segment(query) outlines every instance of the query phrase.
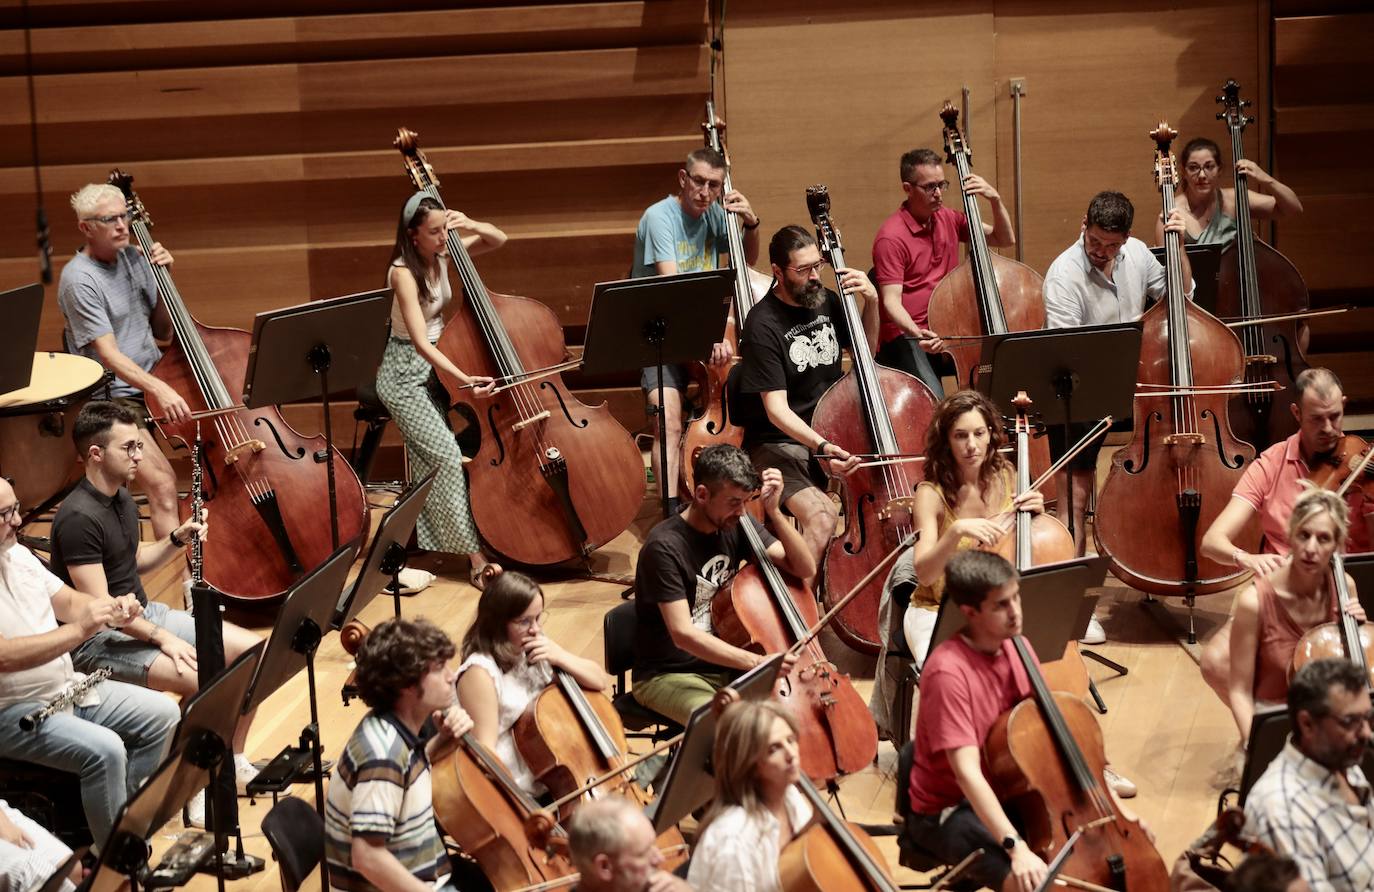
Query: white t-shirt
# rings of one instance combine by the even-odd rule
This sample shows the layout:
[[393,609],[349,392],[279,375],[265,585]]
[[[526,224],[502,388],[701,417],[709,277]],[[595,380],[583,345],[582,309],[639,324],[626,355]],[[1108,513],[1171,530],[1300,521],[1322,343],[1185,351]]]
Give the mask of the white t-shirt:
[[[53,632],[58,626],[50,599],[64,586],[61,580],[46,569],[27,547],[17,544],[0,553],[0,635],[10,640]],[[74,671],[70,655],[65,653],[41,665],[12,672],[0,673],[0,707],[31,700],[49,701],[69,685],[86,677]],[[84,699],[82,705],[94,705]]]
[[552,667],[546,662],[534,665],[523,661],[509,672],[502,672],[493,657],[483,654],[472,654],[459,667],[459,677],[471,668],[479,668],[493,680],[497,691],[499,732],[494,749],[495,754],[507,768],[518,786],[527,793],[538,795],[545,791],[543,785],[536,782],[529,767],[516,747],[512,731],[514,725],[534,698],[553,680]]
[[[419,300],[421,311],[426,323],[426,337],[432,343],[437,341],[443,329],[442,311],[452,299],[452,292],[448,276],[448,258],[443,256],[440,260],[438,279],[430,282],[430,292],[438,295],[437,299],[425,300],[422,296]],[[399,300],[393,296],[391,312],[391,336],[403,340],[411,340],[409,331],[405,323]],[[400,265],[396,263],[388,272],[388,287],[392,286],[391,278]]]
[[[692,856],[687,880],[694,889],[736,892],[780,892],[779,861],[782,847],[780,843],[780,824],[771,812],[751,813],[741,806],[730,806],[721,811],[710,823],[698,841]],[[811,820],[812,808],[804,795],[793,785],[787,789],[784,802],[794,834],[799,833]]]

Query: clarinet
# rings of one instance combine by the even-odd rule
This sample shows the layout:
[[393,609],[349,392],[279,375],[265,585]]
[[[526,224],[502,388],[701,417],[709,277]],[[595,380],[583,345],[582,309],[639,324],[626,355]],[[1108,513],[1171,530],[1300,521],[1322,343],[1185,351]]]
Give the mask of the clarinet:
[[36,730],[51,715],[64,710],[81,699],[95,686],[110,677],[109,668],[101,667],[89,674],[82,680],[74,683],[55,697],[45,706],[19,719],[20,729],[27,732]]

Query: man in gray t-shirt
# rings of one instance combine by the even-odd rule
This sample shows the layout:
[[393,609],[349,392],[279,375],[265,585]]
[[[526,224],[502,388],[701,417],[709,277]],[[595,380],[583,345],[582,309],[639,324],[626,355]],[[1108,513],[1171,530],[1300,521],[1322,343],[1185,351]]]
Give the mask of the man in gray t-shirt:
[[[170,268],[174,258],[157,242],[146,259],[139,248],[130,244],[129,208],[122,192],[110,184],[89,184],[73,195],[71,201],[85,244],[62,270],[57,300],[65,318],[64,345],[70,351],[95,359],[116,375],[110,390],[111,398],[142,402],[144,393],[152,393],[174,422],[188,418],[191,411],[182,397],[150,372],[161,355],[157,340],[171,338],[171,319],[159,298],[151,264]],[[178,526],[175,480],[169,461],[154,444],[148,443],[138,475],[148,497],[151,519],[156,537],[163,538]]]

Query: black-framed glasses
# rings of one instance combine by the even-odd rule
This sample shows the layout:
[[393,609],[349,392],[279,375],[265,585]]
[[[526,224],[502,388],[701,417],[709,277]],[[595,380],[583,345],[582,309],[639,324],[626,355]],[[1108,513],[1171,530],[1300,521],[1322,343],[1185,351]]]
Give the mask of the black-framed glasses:
[[947,190],[951,185],[949,180],[943,180],[938,182],[925,184],[910,184],[915,188],[919,189],[929,196],[932,196],[939,192]]
[[22,518],[22,508],[20,502],[16,501],[8,508],[0,509],[0,522],[7,523],[12,523],[16,517]]
[[111,225],[118,221],[122,221],[127,224],[131,218],[131,213],[127,210],[119,214],[107,215],[83,218],[85,222],[98,222],[104,225]]
[[107,450],[112,449],[122,449],[131,459],[136,454],[143,451],[146,447],[146,443],[142,440],[138,440],[115,446],[100,447]]
[[818,274],[828,265],[825,260],[821,260],[809,265],[799,267],[795,266],[789,266],[786,268],[804,277],[809,277],[813,274]]

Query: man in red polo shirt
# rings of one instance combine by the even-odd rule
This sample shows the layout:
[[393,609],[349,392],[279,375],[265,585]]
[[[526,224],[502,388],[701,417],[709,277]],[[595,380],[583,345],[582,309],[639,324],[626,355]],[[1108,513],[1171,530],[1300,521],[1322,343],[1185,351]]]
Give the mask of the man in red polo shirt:
[[[1283,564],[1289,551],[1286,531],[1292,507],[1313,467],[1320,467],[1342,440],[1345,397],[1338,378],[1326,368],[1309,368],[1298,375],[1294,383],[1296,399],[1292,409],[1299,423],[1298,432],[1268,448],[1246,469],[1229,502],[1203,536],[1201,547],[1204,557],[1241,567],[1263,577]],[[1352,484],[1345,497],[1351,514],[1347,553],[1369,552],[1374,541],[1374,487]],[[1200,663],[1205,681],[1226,701],[1230,646],[1230,621],[1204,645]],[[1251,553],[1237,543],[1257,518],[1262,537],[1259,553]]]
[[[875,281],[881,298],[881,321],[877,362],[916,375],[941,399],[944,390],[925,353],[940,354],[944,348],[937,334],[926,327],[930,297],[938,283],[960,263],[959,243],[969,241],[969,222],[964,212],[944,207],[943,201],[950,187],[940,155],[929,149],[913,149],[902,156],[899,169],[906,200],[878,229],[872,251]],[[1010,216],[998,192],[978,175],[970,175],[961,186],[967,192],[983,196],[991,202],[993,225],[982,224],[990,246],[999,248],[1016,244]]]

